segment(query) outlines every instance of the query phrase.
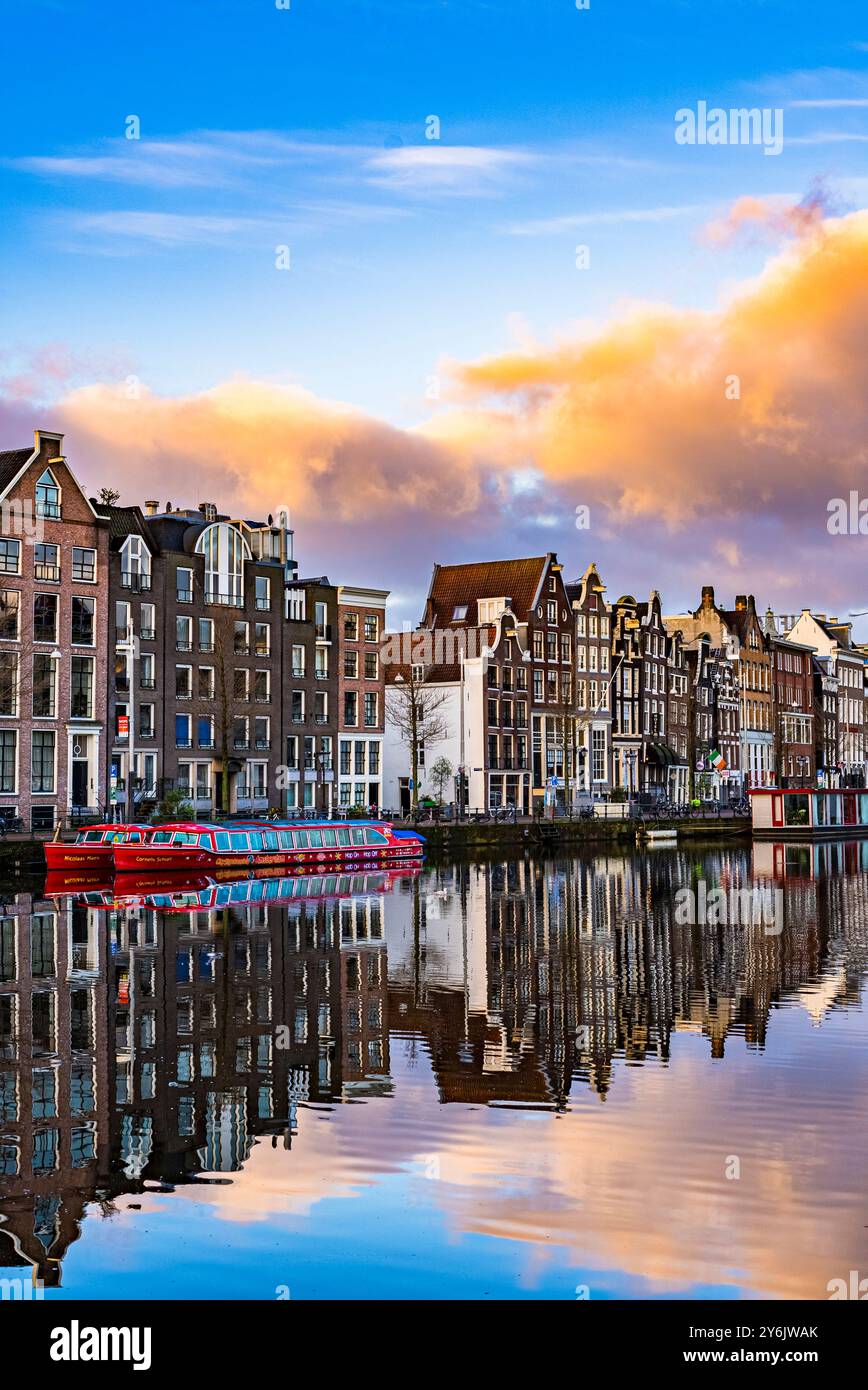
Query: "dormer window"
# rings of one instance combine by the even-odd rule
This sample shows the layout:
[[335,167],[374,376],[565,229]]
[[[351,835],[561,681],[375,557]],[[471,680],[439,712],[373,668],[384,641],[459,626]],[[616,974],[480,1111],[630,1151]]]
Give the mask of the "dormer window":
[[151,586],[151,556],[142,537],[133,535],[127,538],[122,548],[121,579],[122,587],[128,588],[136,592],[148,591]]
[[456,605],[453,611],[453,621],[462,621],[467,617],[468,606],[464,604],[462,605]]
[[50,469],[46,469],[36,483],[36,516],[57,519],[61,518],[61,490],[53,474]]

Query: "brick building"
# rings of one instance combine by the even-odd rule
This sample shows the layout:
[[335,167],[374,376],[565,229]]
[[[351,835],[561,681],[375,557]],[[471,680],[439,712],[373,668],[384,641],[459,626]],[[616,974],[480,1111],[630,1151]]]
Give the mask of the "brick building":
[[0,452],[0,811],[20,814],[29,828],[48,829],[71,815],[97,812],[103,803],[104,785],[108,627],[108,527],[82,490],[63,453],[63,435],[37,429],[34,447]]
[[566,587],[571,602],[575,621],[575,690],[578,748],[578,781],[580,790],[594,796],[605,795],[611,790],[612,781],[611,619],[603,585],[595,565],[590,564],[581,578]]
[[382,769],[385,708],[385,682],[381,651],[388,591],[338,586],[338,620],[339,658],[337,704],[338,739],[337,804],[342,810],[354,806],[375,809],[382,805]]

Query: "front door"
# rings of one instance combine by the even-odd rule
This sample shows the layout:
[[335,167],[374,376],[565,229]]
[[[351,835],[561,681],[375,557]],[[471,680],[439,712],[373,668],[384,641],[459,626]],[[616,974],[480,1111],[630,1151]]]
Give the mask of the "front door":
[[72,766],[72,804],[74,808],[87,807],[89,803],[88,796],[88,763],[86,759],[73,757]]

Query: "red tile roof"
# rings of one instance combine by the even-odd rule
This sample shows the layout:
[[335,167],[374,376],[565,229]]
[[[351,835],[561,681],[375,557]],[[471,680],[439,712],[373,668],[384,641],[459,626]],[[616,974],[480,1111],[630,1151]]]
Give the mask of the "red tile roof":
[[[462,623],[474,627],[477,623],[477,600],[507,596],[518,621],[524,621],[531,610],[547,565],[553,556],[546,556],[443,566],[436,565],[423,621],[426,626],[445,626]],[[455,608],[467,604],[467,614],[463,620],[453,619]]]

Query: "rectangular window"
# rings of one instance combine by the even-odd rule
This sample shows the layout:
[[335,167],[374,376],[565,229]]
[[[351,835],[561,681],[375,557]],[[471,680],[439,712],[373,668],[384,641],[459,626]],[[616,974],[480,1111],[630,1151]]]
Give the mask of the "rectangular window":
[[254,626],[254,654],[257,656],[270,656],[270,635],[271,629],[269,623],[256,623]]
[[176,572],[176,600],[180,603],[191,603],[193,599],[193,571],[191,568],[179,567]]
[[378,701],[376,693],[366,693],[364,697],[364,719],[365,727],[373,727],[377,725],[378,709]]
[[271,598],[270,579],[266,576],[257,575],[255,579],[255,601],[257,610],[269,610],[271,605]]
[[20,629],[20,592],[16,590],[0,589],[0,640],[18,640]]
[[84,598],[73,595],[72,602],[71,642],[75,645],[82,645],[93,646],[95,642],[95,600],[90,598]]
[[32,739],[31,781],[33,793],[46,794],[53,793],[55,789],[55,732],[51,731],[34,731]]
[[358,614],[346,614],[344,617],[344,640],[356,642],[358,639]]
[[191,718],[189,714],[176,714],[175,720],[176,730],[176,746],[180,748],[189,748],[191,745]]
[[73,656],[71,662],[71,680],[70,713],[72,718],[92,719],[94,714],[94,658]]
[[192,650],[193,640],[193,621],[191,617],[185,616],[176,616],[176,649],[180,651],[187,652]]
[[153,704],[143,704],[139,706],[139,737],[146,739],[154,738],[154,708]]
[[50,655],[38,653],[33,656],[33,675],[32,712],[34,717],[54,717],[56,713],[56,662]]
[[18,711],[18,653],[13,651],[0,651],[0,715],[15,716]]
[[0,538],[0,573],[20,574],[20,561],[21,543],[17,540]]
[[366,615],[364,619],[364,637],[366,642],[377,642],[379,634],[379,623],[376,615]]
[[58,639],[58,594],[38,594],[34,595],[33,620],[33,641],[38,642],[48,642],[56,644]]
[[17,731],[6,729],[0,731],[0,792],[7,793],[12,793],[16,792]]
[[192,696],[192,668],[189,666],[176,666],[176,698],[181,699],[190,699]]
[[215,677],[214,668],[208,667],[199,667],[197,679],[197,691],[199,698],[206,699],[212,699],[214,696],[215,684]]
[[356,691],[345,691],[344,696],[344,724],[348,727],[353,727],[357,725],[358,719],[358,699]]
[[378,654],[375,652],[365,652],[365,678],[377,680],[379,674],[378,667]]
[[73,547],[72,556],[72,580],[79,582],[96,582],[96,549]]
[[140,639],[150,641],[155,639],[155,605],[151,603],[142,603],[140,610]]

